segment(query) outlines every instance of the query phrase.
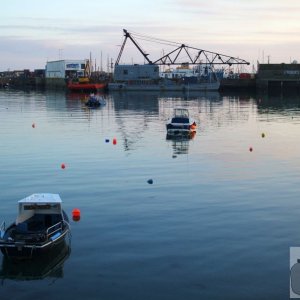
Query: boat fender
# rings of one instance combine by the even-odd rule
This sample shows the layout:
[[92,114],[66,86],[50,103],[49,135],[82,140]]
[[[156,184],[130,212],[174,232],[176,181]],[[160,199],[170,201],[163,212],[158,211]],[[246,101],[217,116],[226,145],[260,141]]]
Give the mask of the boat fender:
[[53,235],[53,236],[49,239],[53,241],[58,238],[61,234],[62,233],[58,232],[57,233]]

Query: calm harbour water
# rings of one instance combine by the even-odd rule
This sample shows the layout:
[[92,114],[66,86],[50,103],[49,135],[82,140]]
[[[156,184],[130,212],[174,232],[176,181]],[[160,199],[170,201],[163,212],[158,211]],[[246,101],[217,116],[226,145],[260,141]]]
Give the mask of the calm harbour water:
[[[34,193],[45,192],[61,194],[65,210],[70,218],[73,207],[80,208],[82,216],[79,222],[71,221],[72,231],[71,253],[66,257],[60,270],[51,272],[42,279],[32,277],[24,281],[21,273],[15,277],[7,275],[0,283],[0,299],[89,299],[173,299],[289,299],[289,252],[291,246],[300,246],[300,97],[258,97],[247,95],[224,96],[217,93],[205,94],[171,94],[129,93],[104,95],[107,102],[105,107],[93,110],[87,109],[79,95],[50,92],[0,90],[0,219],[10,223],[17,215],[17,200]],[[195,137],[190,140],[166,140],[165,124],[176,106],[188,107],[191,115],[200,124]],[[146,183],[151,178],[154,184]],[[61,163],[67,166],[61,170]],[[113,146],[112,139],[118,140]],[[0,269],[2,257],[0,253]]]

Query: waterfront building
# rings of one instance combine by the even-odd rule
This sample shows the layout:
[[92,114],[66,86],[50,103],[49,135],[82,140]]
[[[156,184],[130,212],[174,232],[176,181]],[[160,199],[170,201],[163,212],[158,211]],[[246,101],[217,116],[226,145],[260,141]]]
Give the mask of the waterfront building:
[[83,76],[86,66],[86,61],[84,60],[60,60],[56,61],[51,61],[47,62],[46,67],[46,78],[71,78]]

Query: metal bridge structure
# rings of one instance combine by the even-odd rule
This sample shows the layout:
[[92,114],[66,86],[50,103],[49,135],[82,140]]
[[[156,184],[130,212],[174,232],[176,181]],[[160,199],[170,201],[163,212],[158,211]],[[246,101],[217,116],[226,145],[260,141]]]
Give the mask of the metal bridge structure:
[[[142,55],[149,65],[181,65],[185,64],[196,65],[202,64],[213,65],[226,65],[230,66],[235,65],[249,65],[250,63],[245,60],[235,57],[222,54],[193,47],[187,45],[147,36],[136,33],[131,33],[124,29],[123,28],[124,39],[119,52],[115,65],[119,65],[121,58],[123,52],[128,38],[135,46]],[[175,49],[154,60],[150,60],[147,53],[142,49],[137,40],[142,40],[150,42],[154,42],[170,46],[174,46]],[[187,59],[185,62],[180,61],[180,57],[183,53]]]

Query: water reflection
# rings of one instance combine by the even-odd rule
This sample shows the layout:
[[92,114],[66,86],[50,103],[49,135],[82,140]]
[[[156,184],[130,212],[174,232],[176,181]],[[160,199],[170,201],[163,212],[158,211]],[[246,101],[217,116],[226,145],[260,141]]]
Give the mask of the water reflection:
[[5,256],[3,256],[2,263],[2,267],[0,271],[0,277],[2,280],[2,286],[5,279],[20,280],[41,280],[47,278],[63,278],[63,267],[65,262],[70,255],[71,251],[70,245],[66,242],[63,243],[50,251],[44,254],[31,260],[16,260],[8,258]]
[[178,131],[171,133],[167,133],[166,138],[167,141],[171,141],[172,145],[173,152],[173,156],[175,155],[184,154],[188,154],[189,150],[189,144],[190,140],[194,139],[195,135],[196,135],[196,131],[190,132],[183,132]]
[[282,111],[292,109],[296,109],[298,110],[300,106],[300,96],[298,95],[289,94],[284,96],[280,95],[271,95],[266,94],[262,95],[258,95],[257,100],[258,111],[263,113],[265,109],[275,110],[278,111]]

